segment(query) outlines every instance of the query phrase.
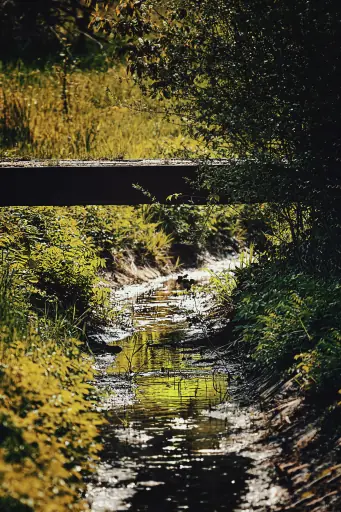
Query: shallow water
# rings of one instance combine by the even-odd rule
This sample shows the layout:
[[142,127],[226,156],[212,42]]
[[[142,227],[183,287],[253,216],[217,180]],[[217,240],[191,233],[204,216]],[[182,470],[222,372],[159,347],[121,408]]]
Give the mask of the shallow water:
[[[207,295],[184,296],[175,280],[160,282],[159,287],[134,298],[131,294],[123,299],[134,319],[134,332],[118,341],[123,351],[115,357],[108,355],[97,357],[97,367],[100,371],[98,386],[103,392],[102,408],[107,412],[108,424],[103,431],[104,448],[97,474],[89,484],[87,496],[93,512],[130,511],[136,512],[211,511],[234,511],[246,491],[249,469],[253,463],[249,457],[225,449],[232,428],[227,416],[209,413],[217,406],[227,400],[229,379],[226,369],[217,356],[217,348],[210,345],[201,324],[196,322],[207,306]],[[209,356],[202,357],[202,346],[209,347]],[[115,340],[115,333],[107,334],[107,341]],[[119,339],[123,333],[116,334]]]

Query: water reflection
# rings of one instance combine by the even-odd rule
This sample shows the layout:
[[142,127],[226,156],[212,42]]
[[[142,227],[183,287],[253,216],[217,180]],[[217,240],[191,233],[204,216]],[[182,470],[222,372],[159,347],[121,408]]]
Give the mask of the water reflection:
[[222,448],[222,441],[228,437],[229,427],[225,420],[204,416],[201,411],[209,409],[226,399],[228,388],[226,375],[200,363],[200,351],[183,343],[193,332],[187,320],[195,305],[192,298],[182,297],[172,283],[162,289],[141,297],[133,304],[137,332],[120,343],[123,349],[108,371],[114,382],[132,380],[134,399],[127,404],[113,407],[108,413],[109,422],[104,432],[105,447],[102,458],[103,463],[96,480],[89,487],[89,499],[95,512],[131,510],[137,512],[166,512],[186,510],[197,512],[232,511],[238,502],[246,481],[246,471],[250,464],[249,459],[233,454],[226,454]]

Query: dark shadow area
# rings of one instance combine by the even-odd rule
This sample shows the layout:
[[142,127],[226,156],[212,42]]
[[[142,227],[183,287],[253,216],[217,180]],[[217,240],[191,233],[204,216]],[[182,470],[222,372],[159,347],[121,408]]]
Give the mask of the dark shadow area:
[[[220,437],[229,433],[218,433],[217,429],[225,427],[224,422],[206,419],[208,431],[204,433],[200,429],[192,428],[196,418],[191,418],[183,429],[167,427],[167,418],[142,418],[138,429],[141,436],[152,433],[154,437],[145,444],[135,444],[120,440],[107,434],[102,457],[103,462],[117,460],[118,475],[120,470],[134,470],[136,462],[139,468],[136,476],[132,476],[131,480],[124,479],[124,483],[116,485],[133,485],[135,493],[129,501],[129,510],[136,512],[172,512],[183,510],[197,512],[233,511],[240,501],[246,489],[246,483],[249,477],[247,472],[252,464],[252,460],[234,453],[226,454],[213,453],[218,449]],[[200,423],[204,419],[197,418]],[[123,429],[120,436],[125,434]]]

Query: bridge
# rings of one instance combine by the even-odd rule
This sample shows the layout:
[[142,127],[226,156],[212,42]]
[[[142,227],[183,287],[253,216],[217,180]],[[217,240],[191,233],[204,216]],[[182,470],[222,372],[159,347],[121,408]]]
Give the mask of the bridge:
[[[65,205],[108,204],[124,205],[147,204],[154,200],[165,204],[167,196],[177,193],[182,193],[177,202],[188,202],[192,201],[198,204],[206,204],[206,199],[202,192],[200,193],[189,183],[195,179],[199,164],[195,161],[183,160],[119,160],[115,161],[107,160],[94,161],[66,160],[43,161],[35,160],[0,161],[0,206]],[[142,190],[148,191],[146,195]]]
[[[146,204],[156,201],[163,204],[170,195],[179,194],[171,203],[184,203],[207,204],[207,194],[195,186],[199,168],[205,165],[205,169],[221,166],[235,171],[238,166],[237,174],[243,178],[243,185],[240,190],[237,184],[227,186],[229,173],[224,172],[223,179],[227,195],[219,197],[219,204],[254,203],[293,201],[309,202],[305,185],[311,181],[311,176],[303,177],[299,183],[296,172],[284,165],[262,165],[263,173],[262,182],[256,171],[260,164],[253,160],[231,159],[208,160],[204,162],[193,160],[151,160],[60,160],[48,161],[32,160],[0,161],[0,206],[79,205],[93,204],[122,205]],[[341,186],[333,185],[333,192],[341,201]]]

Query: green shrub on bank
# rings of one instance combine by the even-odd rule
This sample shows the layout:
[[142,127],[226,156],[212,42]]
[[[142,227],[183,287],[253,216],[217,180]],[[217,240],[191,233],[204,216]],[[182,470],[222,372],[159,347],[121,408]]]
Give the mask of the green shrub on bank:
[[97,427],[101,422],[90,397],[93,374],[91,359],[79,350],[80,341],[66,336],[53,337],[54,332],[48,329],[49,319],[45,319],[44,330],[40,329],[43,321],[28,306],[18,284],[22,283],[22,276],[17,279],[15,272],[4,271],[0,277],[0,490],[0,510],[8,512],[64,512],[68,510],[81,511],[89,509],[81,497],[84,486],[83,476],[93,469],[99,447],[97,440]]
[[308,274],[296,267],[281,263],[268,263],[248,266],[239,272],[238,285],[234,292],[236,332],[242,345],[260,367],[275,373],[289,372],[294,375],[301,386],[322,392],[327,390],[333,394],[341,387],[341,314],[339,306],[341,302],[341,281],[334,277],[324,278],[318,275]]
[[140,265],[146,264],[160,266],[169,264],[169,251],[173,237],[165,233],[164,225],[152,219],[145,214],[144,208],[129,206],[110,206],[92,205],[83,207],[74,207],[70,210],[82,232],[90,238],[112,269],[123,260],[129,251]]
[[11,207],[0,209],[0,246],[3,265],[8,267],[9,272],[14,272],[15,279],[11,284],[19,290],[25,290],[25,298],[35,309],[48,310],[55,314],[55,310],[67,311],[75,308],[77,317],[87,312],[89,317],[99,315],[101,311],[107,305],[108,293],[104,288],[99,286],[98,270],[104,266],[104,261],[99,257],[97,249],[91,239],[85,236],[80,230],[76,220],[71,216],[67,208],[37,207]]
[[16,296],[22,295],[22,303],[29,303],[35,309],[53,316],[60,315],[72,316],[71,323],[81,317],[90,321],[103,321],[110,315],[109,306],[109,289],[103,286],[99,271],[109,268],[113,270],[123,264],[129,252],[133,255],[137,263],[160,266],[169,264],[169,251],[171,243],[171,237],[165,233],[159,223],[146,218],[141,208],[126,206],[83,206],[79,207],[8,207],[0,209],[0,249],[2,261],[0,265],[15,276],[11,286],[16,288]]
[[226,249],[238,244],[237,240],[242,243],[246,236],[246,230],[240,221],[242,213],[245,208],[245,205],[228,206],[224,206],[212,204],[204,206],[188,204],[170,205],[155,203],[154,204],[142,207],[148,220],[160,223],[164,231],[171,236],[174,243],[179,244],[185,244],[193,246],[195,250],[199,252],[205,249],[213,253],[223,253]]

